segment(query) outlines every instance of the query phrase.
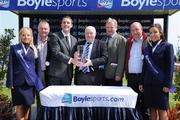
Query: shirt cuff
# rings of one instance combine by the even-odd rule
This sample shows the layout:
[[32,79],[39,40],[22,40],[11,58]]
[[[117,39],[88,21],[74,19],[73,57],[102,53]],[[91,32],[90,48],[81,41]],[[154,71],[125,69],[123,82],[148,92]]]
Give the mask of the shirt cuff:
[[71,64],[72,58],[70,58],[70,61],[69,59],[68,64]]

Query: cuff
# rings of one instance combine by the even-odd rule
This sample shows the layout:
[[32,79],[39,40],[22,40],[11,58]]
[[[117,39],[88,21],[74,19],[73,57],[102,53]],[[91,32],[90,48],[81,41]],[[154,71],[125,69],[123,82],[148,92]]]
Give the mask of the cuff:
[[68,64],[71,64],[72,58],[70,58],[70,61],[69,59]]
[[90,66],[93,66],[93,64],[91,60],[90,61]]

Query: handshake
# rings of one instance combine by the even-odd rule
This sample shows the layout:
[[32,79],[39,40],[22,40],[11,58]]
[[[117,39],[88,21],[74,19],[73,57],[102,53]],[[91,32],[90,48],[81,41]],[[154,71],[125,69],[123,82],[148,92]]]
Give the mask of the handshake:
[[71,63],[72,63],[77,66],[80,67],[86,67],[93,66],[92,63],[93,62],[89,59],[84,57],[81,56],[83,55],[79,55],[81,54],[77,51],[74,53],[74,57],[71,59]]

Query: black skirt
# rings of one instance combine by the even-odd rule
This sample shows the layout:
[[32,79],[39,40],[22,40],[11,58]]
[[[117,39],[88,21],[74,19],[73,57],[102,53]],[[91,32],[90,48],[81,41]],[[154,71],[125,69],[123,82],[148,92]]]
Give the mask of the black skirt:
[[168,110],[169,108],[169,93],[164,93],[163,91],[163,87],[152,85],[147,85],[149,86],[145,86],[144,89],[144,100],[146,107],[154,108],[157,109]]
[[15,89],[12,89],[12,100],[13,106],[20,105],[30,106],[32,106],[30,105],[34,103],[35,95],[35,88],[33,86],[29,86],[26,84],[25,84],[21,86],[17,86],[13,88]]

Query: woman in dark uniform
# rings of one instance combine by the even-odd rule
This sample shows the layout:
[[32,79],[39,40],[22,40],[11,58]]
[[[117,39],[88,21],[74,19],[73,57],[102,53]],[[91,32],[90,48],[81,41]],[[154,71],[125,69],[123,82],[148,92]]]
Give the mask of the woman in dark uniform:
[[168,120],[167,111],[169,108],[169,93],[172,83],[173,74],[174,60],[174,55],[173,48],[172,44],[168,43],[165,39],[163,34],[162,29],[160,24],[154,24],[149,28],[150,34],[150,41],[147,45],[144,52],[145,54],[144,58],[143,75],[143,81],[141,81],[141,85],[139,87],[140,91],[144,92],[145,104],[150,108],[151,116],[151,120]]
[[[39,61],[37,49],[35,47],[33,43],[32,31],[31,28],[25,27],[20,30],[19,36],[20,40],[20,43],[16,45],[12,45],[10,48],[9,60],[8,65],[7,79],[6,86],[10,88],[11,88],[12,98],[13,105],[16,106],[16,119],[19,120],[28,120],[29,118],[29,113],[31,104],[34,102],[34,98],[35,94],[34,88],[35,88],[39,91],[43,88],[42,84],[40,80],[40,66],[39,67],[35,66],[35,61]],[[37,64],[40,65],[39,63]]]

